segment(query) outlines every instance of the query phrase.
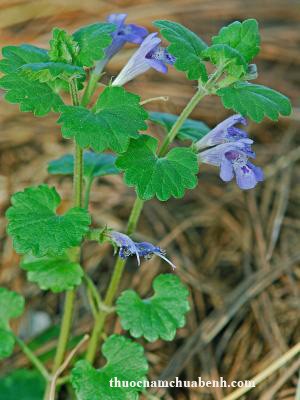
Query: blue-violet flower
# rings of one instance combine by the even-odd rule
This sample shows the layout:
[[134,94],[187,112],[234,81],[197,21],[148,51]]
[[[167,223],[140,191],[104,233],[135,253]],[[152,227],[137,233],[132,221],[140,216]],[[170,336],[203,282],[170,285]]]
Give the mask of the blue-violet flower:
[[173,65],[176,60],[164,47],[160,46],[161,40],[157,37],[157,33],[152,33],[146,37],[137,51],[132,56],[116,78],[111,85],[117,86],[121,86],[125,84],[129,81],[133,79],[137,76],[147,71],[148,69],[153,68],[159,72],[166,73],[168,69],[166,64]]
[[122,233],[115,231],[111,231],[109,235],[114,245],[116,245],[119,249],[119,256],[124,259],[128,258],[130,256],[134,255],[137,257],[138,265],[140,265],[140,257],[144,257],[146,259],[150,259],[154,255],[156,255],[164,260],[174,269],[177,267],[173,264],[170,260],[166,258],[166,252],[162,249],[147,242],[143,242],[139,243],[135,242],[128,236]]

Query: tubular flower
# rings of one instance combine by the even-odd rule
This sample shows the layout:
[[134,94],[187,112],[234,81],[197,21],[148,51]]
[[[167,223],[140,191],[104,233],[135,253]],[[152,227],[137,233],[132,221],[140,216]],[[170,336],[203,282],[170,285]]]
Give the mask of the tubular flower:
[[166,73],[168,69],[166,64],[172,65],[175,63],[175,59],[164,47],[160,46],[161,40],[157,37],[157,33],[152,33],[146,37],[137,51],[132,56],[111,85],[116,86],[121,86],[125,84],[129,81],[133,79],[137,76],[145,72],[151,68],[153,68],[159,72]]
[[119,249],[119,255],[122,259],[126,259],[130,256],[134,255],[137,257],[138,265],[140,265],[140,257],[144,257],[146,259],[150,259],[154,255],[156,255],[164,260],[174,269],[176,268],[174,264],[169,260],[165,256],[166,252],[159,247],[157,247],[147,242],[143,242],[139,243],[135,242],[128,236],[119,232],[113,231],[109,233],[110,238],[114,245],[116,245]]
[[106,20],[110,23],[115,24],[117,27],[115,31],[111,35],[113,40],[110,46],[106,50],[104,59],[97,62],[96,67],[97,72],[100,73],[109,61],[125,44],[127,42],[138,44],[142,43],[143,39],[147,36],[148,30],[141,26],[133,24],[124,24],[128,14],[115,13],[109,15]]
[[240,188],[245,190],[254,188],[258,182],[263,181],[264,177],[262,169],[249,162],[249,158],[255,158],[255,154],[251,148],[253,141],[249,139],[247,133],[235,126],[238,122],[244,125],[248,124],[245,118],[238,114],[230,117],[218,125],[205,136],[196,143],[196,148],[199,150],[211,146],[215,146],[198,153],[198,159],[202,162],[220,167],[220,177],[223,181],[228,182],[232,180],[235,174],[237,184]]

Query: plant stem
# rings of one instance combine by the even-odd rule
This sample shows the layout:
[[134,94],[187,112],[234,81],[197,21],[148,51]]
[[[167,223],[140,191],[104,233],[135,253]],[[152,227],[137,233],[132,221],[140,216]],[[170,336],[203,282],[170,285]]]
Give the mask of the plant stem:
[[87,106],[91,99],[97,87],[97,84],[102,75],[103,66],[99,63],[91,73],[90,78],[86,87],[81,101],[81,105],[85,107],[86,106]]
[[86,209],[88,209],[90,197],[90,194],[93,182],[93,178],[91,177],[85,179],[85,189],[84,200],[83,207]]
[[[70,290],[66,292],[63,316],[61,326],[56,352],[52,369],[52,373],[55,374],[58,369],[61,365],[64,359],[67,347],[72,324],[72,320],[74,308],[76,290]],[[74,207],[81,207],[82,205],[83,172],[83,150],[75,143],[75,158],[73,179],[74,195]],[[78,91],[76,82],[72,80],[69,85],[69,87],[73,105],[78,106],[79,102]],[[80,248],[75,248],[72,257],[76,261],[78,260],[80,252]],[[48,399],[50,388],[48,384],[45,394],[45,399]]]
[[15,335],[14,336],[15,340],[23,352],[45,379],[47,381],[51,380],[50,379],[50,374],[42,363],[32,351],[20,338]]
[[[199,88],[182,112],[166,137],[162,145],[158,155],[163,157],[166,153],[169,146],[175,138],[178,132],[188,117],[204,96],[208,93],[205,87],[199,87]],[[101,310],[95,320],[95,324],[91,336],[86,355],[86,360],[93,363],[99,346],[106,318],[108,313],[103,310]],[[126,261],[118,256],[114,270],[104,301],[104,306],[111,307],[121,280]],[[135,231],[144,203],[144,201],[137,197],[134,204],[128,221],[127,234],[131,234]]]

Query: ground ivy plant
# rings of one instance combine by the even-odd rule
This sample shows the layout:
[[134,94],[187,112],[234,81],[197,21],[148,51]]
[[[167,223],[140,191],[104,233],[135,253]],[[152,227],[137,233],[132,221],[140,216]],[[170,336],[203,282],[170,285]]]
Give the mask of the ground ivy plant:
[[[74,188],[73,205],[62,214],[59,208],[62,199],[56,189],[45,184],[25,188],[13,195],[6,215],[8,223],[7,230],[12,239],[15,250],[21,257],[20,267],[26,272],[29,281],[55,293],[65,292],[65,303],[53,361],[44,365],[29,346],[12,331],[10,321],[24,313],[24,300],[22,296],[5,288],[0,288],[0,358],[9,357],[17,344],[36,369],[14,371],[0,380],[0,399],[20,398],[19,387],[22,386],[22,399],[53,400],[69,391],[70,396],[82,400],[136,399],[142,387],[112,388],[108,382],[113,378],[131,381],[146,381],[148,365],[141,343],[174,339],[178,329],[184,326],[189,306],[189,292],[178,276],[174,264],[160,247],[147,242],[136,242],[134,234],[145,201],[155,198],[161,201],[183,197],[186,191],[197,188],[197,176],[203,162],[219,167],[221,180],[227,182],[235,178],[240,189],[253,189],[263,178],[263,171],[248,160],[255,157],[252,147],[253,142],[243,128],[247,123],[246,117],[257,123],[265,117],[275,120],[291,113],[291,104],[286,96],[268,87],[251,82],[257,77],[257,67],[252,61],[261,48],[257,20],[236,21],[224,27],[207,43],[186,27],[176,22],[161,20],[152,23],[160,32],[149,33],[145,27],[126,23],[126,14],[110,14],[106,21],[85,26],[72,33],[59,28],[53,29],[48,50],[31,45],[9,46],[2,48],[0,87],[5,91],[6,102],[19,104],[20,110],[40,117],[55,112],[62,136],[74,143],[74,154],[68,154],[49,162],[48,173],[56,175],[73,175]],[[146,111],[147,104],[162,98],[143,99],[127,90],[126,84],[151,68],[164,75],[170,67],[182,72],[196,91],[180,115]],[[136,196],[125,232],[119,232],[109,226],[95,227],[89,211],[89,195],[93,183],[99,176],[122,174],[125,184],[135,189]],[[118,254],[108,287],[103,296],[86,272],[80,258],[81,247],[89,240],[97,241],[101,245],[108,241]],[[170,273],[157,275],[149,289],[150,297],[145,298],[130,288],[119,294],[119,287],[126,261],[129,256],[135,256],[138,265],[153,256],[158,256],[170,266]],[[81,284],[86,290],[94,323],[91,332],[74,342],[72,320],[76,291]],[[211,130],[204,122],[190,119],[190,115],[205,96],[213,96],[234,113]],[[129,41],[138,47],[122,70],[105,85],[102,79],[109,61]],[[123,329],[123,335],[110,335],[105,323],[109,313],[116,313]],[[158,124],[165,133],[161,142],[150,133],[153,125]],[[100,362],[101,352],[106,361]],[[168,46],[163,48],[162,37]]]

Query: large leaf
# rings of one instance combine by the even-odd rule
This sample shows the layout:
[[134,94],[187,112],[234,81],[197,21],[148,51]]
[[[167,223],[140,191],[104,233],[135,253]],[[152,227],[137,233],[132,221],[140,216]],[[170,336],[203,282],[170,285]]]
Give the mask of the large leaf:
[[[0,359],[8,357],[12,354],[15,342],[14,336],[11,332],[9,322],[11,319],[19,317],[23,313],[24,307],[24,298],[16,292],[11,291],[4,288],[0,288]],[[1,394],[0,397],[1,400]]]
[[222,102],[225,108],[230,108],[239,113],[250,118],[256,122],[259,122],[266,116],[273,120],[277,120],[280,114],[287,117],[291,112],[291,104],[289,99],[282,94],[270,88],[261,85],[253,84],[246,82],[237,82],[231,86],[217,90],[217,95],[221,97]]
[[45,382],[38,371],[20,369],[16,370],[10,374],[0,378],[0,400],[42,400],[45,388]]
[[[210,128],[203,122],[191,119],[186,119],[184,123],[180,129],[177,135],[178,139],[183,140],[198,141],[210,131]],[[153,122],[158,124],[162,126],[169,132],[178,118],[178,116],[173,114],[158,112],[149,112],[149,119]]]
[[79,285],[80,285],[83,275],[83,271],[80,264],[71,261],[66,255],[61,255],[63,256],[37,258],[32,256],[25,256],[21,264],[21,268],[27,271],[27,277],[29,281],[37,283],[42,290],[51,290],[55,293],[70,290]]
[[[112,154],[96,153],[87,150],[84,154],[84,169],[83,173],[86,178],[93,178],[106,175],[113,174],[117,174],[120,172],[115,165],[116,156]],[[66,154],[58,159],[50,161],[48,165],[48,172],[51,174],[72,175],[74,170],[74,156],[71,154]]]
[[175,68],[186,73],[188,78],[192,80],[199,79],[200,77],[205,81],[207,77],[205,66],[201,61],[201,52],[207,47],[206,43],[192,31],[180,24],[175,22],[164,20],[159,20],[154,22],[154,25],[159,28],[162,36],[171,43],[168,48],[168,50],[172,55],[176,57]]
[[186,287],[182,284],[177,276],[169,274],[161,274],[153,281],[154,296],[142,300],[134,290],[125,290],[117,300],[117,312],[120,317],[122,326],[125,330],[129,330],[131,335],[136,338],[143,336],[147,340],[152,342],[160,338],[164,340],[172,340],[175,336],[177,329],[183,327],[185,323],[185,315],[189,309],[188,297],[189,293]]
[[243,56],[235,49],[225,44],[215,44],[208,48],[202,53],[203,57],[207,57],[212,63],[219,67],[223,67],[229,74],[235,77],[240,78],[242,74],[245,74],[247,70],[247,65],[245,60]]
[[14,247],[17,252],[22,254],[31,253],[37,257],[41,257],[45,255],[58,255],[63,254],[66,249],[79,245],[84,235],[89,229],[88,227],[91,221],[90,216],[86,210],[76,207],[70,209],[63,215],[59,215],[54,212],[59,205],[61,200],[55,189],[45,185],[27,188],[22,192],[15,193],[12,197],[12,206],[7,210],[6,215],[9,222],[7,230],[13,239]]
[[33,81],[23,75],[19,68],[28,63],[44,63],[50,61],[46,51],[37,47],[28,45],[21,46],[9,46],[2,49],[4,59],[0,61],[0,70],[6,74],[0,80],[0,87],[7,91],[5,98],[9,103],[20,103],[20,110],[25,112],[30,111],[39,116],[45,115],[51,111],[58,111],[63,102],[59,96],[48,83],[42,83],[37,81]]
[[190,148],[174,148],[164,157],[160,158],[156,155],[156,151],[158,143],[157,139],[143,134],[139,139],[131,141],[127,151],[119,156],[116,162],[117,167],[125,171],[125,183],[129,186],[135,186],[138,196],[142,199],[147,200],[155,196],[162,201],[166,201],[172,196],[176,198],[183,197],[185,189],[193,189],[197,184],[198,161],[195,154]]
[[229,46],[235,49],[242,54],[246,61],[249,62],[259,53],[260,47],[260,37],[259,33],[258,24],[255,19],[248,19],[242,22],[236,21],[227,26],[222,28],[217,36],[212,37],[212,44],[224,44]]
[[123,337],[118,335],[113,335],[108,338],[103,346],[102,351],[107,361],[106,365],[102,368],[98,370],[94,369],[87,361],[78,361],[73,369],[71,373],[71,382],[74,389],[79,400],[136,400],[138,392],[142,391],[142,388],[136,387],[110,387],[110,381],[116,378],[120,381],[143,381],[146,379],[145,375],[148,369],[147,362],[144,356],[144,351],[141,345]]
[[62,133],[65,138],[75,138],[76,142],[83,148],[90,147],[94,150],[100,152],[107,149],[111,149],[117,152],[122,152],[126,150],[130,138],[138,137],[138,131],[148,129],[145,121],[148,117],[147,113],[139,103],[141,98],[134,94],[127,92],[123,87],[107,87],[98,98],[93,110],[89,110],[83,107],[68,106],[62,107],[62,113],[58,121],[62,126]]
[[112,40],[111,34],[116,28],[116,24],[104,23],[96,23],[81,28],[74,33],[73,36],[74,40],[78,43],[79,47],[79,51],[76,57],[76,64],[78,65],[90,67],[93,66],[94,62],[102,59],[105,55],[105,49],[111,44]]

